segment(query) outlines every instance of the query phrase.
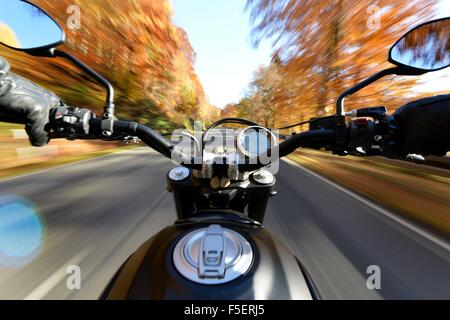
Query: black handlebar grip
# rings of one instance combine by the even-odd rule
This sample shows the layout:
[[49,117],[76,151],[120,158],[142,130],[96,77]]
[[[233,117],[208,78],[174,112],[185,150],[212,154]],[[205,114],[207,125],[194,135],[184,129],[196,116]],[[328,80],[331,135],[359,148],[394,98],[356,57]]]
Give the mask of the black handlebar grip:
[[172,151],[174,146],[172,143],[155,131],[143,125],[134,122],[122,121],[114,121],[113,127],[114,133],[123,133],[136,136],[149,146],[170,159]]
[[335,130],[328,129],[326,130],[315,130],[302,133],[294,135],[278,145],[278,153],[280,158],[288,155],[300,147],[315,144],[324,144],[323,147],[327,146],[325,144],[334,143],[336,140],[336,134]]
[[138,124],[136,128],[136,135],[143,141],[148,145],[168,158],[171,158],[172,151],[175,145],[173,144],[155,131],[143,125]]

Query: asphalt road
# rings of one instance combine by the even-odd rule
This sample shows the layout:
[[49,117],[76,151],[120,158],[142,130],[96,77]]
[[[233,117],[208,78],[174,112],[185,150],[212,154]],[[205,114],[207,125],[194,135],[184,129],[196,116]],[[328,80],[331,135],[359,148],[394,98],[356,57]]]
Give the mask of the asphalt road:
[[[171,195],[165,192],[165,174],[173,165],[154,152],[140,148],[137,149],[0,182],[0,203],[15,196],[16,201],[35,205],[35,213],[40,218],[33,221],[42,227],[27,225],[28,231],[22,234],[23,239],[10,234],[10,238],[0,237],[0,273],[0,299],[96,299],[116,269],[142,242],[176,219]],[[283,162],[278,177],[278,195],[271,201],[266,220],[266,227],[284,241],[305,264],[325,299],[383,299],[450,298],[450,244],[403,220],[399,220],[395,215],[297,166]],[[81,272],[81,290],[67,290],[67,268],[71,265],[79,265]],[[381,290],[367,289],[367,268],[372,265],[379,265],[381,273]],[[0,231],[13,220],[2,219],[0,209]],[[5,253],[5,243],[17,249]],[[22,244],[28,238],[33,244],[27,247]],[[42,230],[42,238],[36,236],[36,230]]]

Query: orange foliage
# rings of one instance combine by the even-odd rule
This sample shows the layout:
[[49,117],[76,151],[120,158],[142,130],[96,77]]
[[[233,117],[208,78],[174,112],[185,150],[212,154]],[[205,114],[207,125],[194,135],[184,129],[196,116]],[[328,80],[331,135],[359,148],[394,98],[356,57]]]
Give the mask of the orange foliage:
[[[248,0],[247,4],[254,25],[253,38],[256,46],[262,39],[268,39],[274,42],[273,63],[276,67],[279,80],[271,90],[272,107],[275,111],[269,123],[280,126],[335,112],[335,102],[338,95],[351,86],[388,66],[387,59],[389,48],[407,31],[419,23],[429,20],[435,16],[435,6],[440,0],[366,0],[362,1],[342,0],[326,0],[320,1],[300,0],[296,1],[280,0]],[[424,94],[413,90],[419,78],[413,77],[389,77],[363,90],[346,101],[347,109],[381,105],[385,105],[392,111],[406,102]],[[268,73],[273,73],[273,66],[269,66],[263,73],[255,77],[255,81],[264,83]]]
[[[175,26],[172,20],[172,9],[169,0],[112,0],[108,1],[100,0],[83,1],[79,0],[33,0],[56,19],[65,30],[68,39],[63,49],[73,54],[112,82],[116,89],[116,101],[118,115],[149,123],[155,122],[155,114],[176,123],[184,123],[189,119],[204,114],[200,110],[210,108],[205,98],[204,90],[194,70],[195,54],[185,31]],[[92,108],[100,113],[103,106],[104,91],[81,72],[66,62],[56,59],[44,59],[32,57],[5,49],[0,49],[0,54],[7,58],[17,72],[49,88],[58,94],[68,103]],[[79,29],[73,24],[76,14],[72,6],[78,6],[81,20]]]

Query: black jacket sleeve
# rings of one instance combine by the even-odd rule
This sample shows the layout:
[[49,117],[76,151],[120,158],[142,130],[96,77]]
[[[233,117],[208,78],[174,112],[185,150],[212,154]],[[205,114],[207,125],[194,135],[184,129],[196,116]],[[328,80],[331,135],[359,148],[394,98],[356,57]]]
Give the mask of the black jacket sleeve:
[[0,57],[0,121],[13,123],[24,124],[32,145],[37,146],[45,146],[49,141],[49,131],[48,126],[50,109],[61,105],[60,99],[55,95],[49,91],[42,88],[30,81],[11,72],[9,63],[4,59]]

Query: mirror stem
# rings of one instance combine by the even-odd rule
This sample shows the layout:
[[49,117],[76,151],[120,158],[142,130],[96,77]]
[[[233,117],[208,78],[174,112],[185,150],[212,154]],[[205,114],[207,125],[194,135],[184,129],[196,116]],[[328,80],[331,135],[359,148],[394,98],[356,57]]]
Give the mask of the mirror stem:
[[355,93],[375,82],[380,79],[386,76],[396,74],[402,74],[401,68],[397,67],[392,67],[394,68],[389,68],[381,71],[375,74],[369,78],[348,89],[342,94],[338,97],[337,102],[336,108],[338,116],[345,116],[345,110],[344,101],[346,97]]
[[78,67],[90,76],[103,86],[104,86],[107,91],[107,96],[106,103],[104,111],[103,118],[110,119],[114,117],[115,106],[114,103],[114,89],[111,83],[99,74],[93,70],[85,64],[76,58],[72,55],[64,51],[53,49],[52,53],[54,57],[60,57],[68,60]]

